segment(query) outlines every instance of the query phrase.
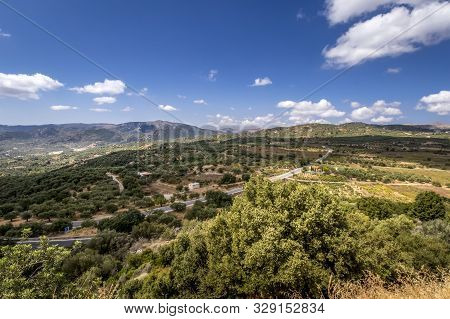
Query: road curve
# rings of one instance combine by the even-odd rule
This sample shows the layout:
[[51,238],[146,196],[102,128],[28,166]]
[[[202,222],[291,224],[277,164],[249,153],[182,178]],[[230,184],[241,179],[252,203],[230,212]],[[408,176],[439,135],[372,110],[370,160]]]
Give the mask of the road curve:
[[110,177],[117,183],[119,188],[119,192],[122,193],[124,191],[124,187],[122,183],[118,178],[119,177],[113,174],[108,172],[106,175]]

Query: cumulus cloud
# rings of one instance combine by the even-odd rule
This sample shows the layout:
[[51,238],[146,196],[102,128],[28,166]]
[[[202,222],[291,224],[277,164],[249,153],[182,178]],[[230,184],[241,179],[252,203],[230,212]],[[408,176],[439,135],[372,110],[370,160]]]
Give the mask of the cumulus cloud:
[[104,96],[106,97],[98,97],[93,99],[94,102],[98,105],[108,104],[112,104],[116,102],[118,100],[114,97],[110,97]]
[[392,117],[378,116],[380,117],[373,118],[372,117],[371,122],[375,123],[380,124],[388,123],[393,121],[393,118]]
[[255,87],[259,87],[271,85],[272,83],[271,79],[269,77],[265,77],[263,78],[259,78],[255,79],[253,84],[250,86]]
[[0,73],[0,96],[17,98],[22,100],[35,99],[35,100],[40,98],[38,92],[45,91],[54,90],[63,86],[60,82],[49,77],[45,75],[37,73],[33,75],[21,74],[8,74]]
[[111,112],[111,110],[106,108],[90,108],[89,110],[93,112],[103,113],[106,112]]
[[283,101],[279,102],[277,106],[280,108],[284,108],[290,110],[285,114],[289,116],[289,120],[297,124],[310,123],[329,123],[323,118],[337,117],[341,117],[345,115],[345,112],[337,110],[334,105],[330,102],[324,99],[323,99],[316,103],[309,101],[302,101],[298,102],[290,101]]
[[72,110],[76,110],[79,108],[77,107],[65,105],[53,105],[55,106],[50,106],[50,109],[54,111],[63,111]]
[[129,106],[126,107],[125,107],[120,111],[125,112],[130,112],[134,110],[135,109]]
[[174,107],[170,105],[159,105],[159,109],[164,110],[162,111],[170,112],[178,110]]
[[217,80],[218,72],[219,74],[218,70],[214,69],[213,69],[208,72],[208,76],[207,76],[209,81],[214,82]]
[[257,116],[253,118],[240,119],[236,119],[229,115],[217,114],[213,116],[209,116],[210,119],[208,124],[216,127],[219,129],[227,128],[231,128],[235,130],[239,130],[261,128],[273,127],[280,126],[284,126],[285,124],[278,120],[274,114],[270,113],[266,115]]
[[426,96],[422,97],[419,104],[418,103],[417,109],[424,109],[429,112],[436,113],[439,115],[448,115],[450,112],[450,91],[440,91],[439,93]]
[[264,116],[258,116],[253,119],[246,119],[241,122],[241,125],[245,126],[256,127],[264,127],[268,125],[269,124],[273,123],[276,119],[274,115],[270,113]]
[[194,104],[207,105],[207,102],[203,99],[198,99],[193,101]]
[[365,107],[355,109],[351,114],[351,117],[356,120],[365,120],[375,115],[375,113],[371,108]]
[[76,87],[69,89],[81,94],[82,93],[87,93],[101,95],[115,95],[122,94],[125,90],[126,86],[125,83],[119,80],[111,80],[105,79],[104,82],[97,82],[93,84],[89,84],[82,87]]
[[330,24],[334,24],[346,22],[352,18],[360,16],[366,13],[372,12],[382,6],[400,4],[417,5],[423,3],[430,2],[430,0],[362,0],[326,0],[326,15],[330,23]]
[[[377,15],[367,20],[355,24],[344,34],[339,38],[333,47],[326,47],[323,51],[326,61],[326,65],[330,67],[343,68],[359,64],[367,61],[384,57],[393,57],[418,50],[422,47],[436,44],[450,37],[450,5],[443,6],[444,2],[432,1],[403,1],[401,2],[424,3],[412,8],[403,6],[395,7],[387,13]],[[349,1],[331,1],[335,4],[339,2],[339,7],[344,7],[351,3],[362,5],[362,1]],[[364,1],[364,3],[381,2],[383,1]],[[330,21],[338,21],[345,18],[335,19]],[[394,3],[392,0],[387,3]],[[330,13],[329,17],[334,16]]]
[[[394,118],[384,116],[397,116],[402,114],[402,112],[399,108],[401,103],[396,101],[394,102],[387,102],[384,100],[377,100],[371,107],[363,106],[359,107],[352,111],[351,116],[352,119],[360,121],[366,120],[372,118],[371,122],[378,123],[382,123],[391,122]],[[355,102],[359,105],[361,103]]]

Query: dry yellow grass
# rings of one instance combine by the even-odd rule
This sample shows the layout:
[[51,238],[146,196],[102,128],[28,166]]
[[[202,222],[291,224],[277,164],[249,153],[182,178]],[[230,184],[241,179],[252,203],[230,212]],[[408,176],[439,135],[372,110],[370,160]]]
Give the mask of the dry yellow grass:
[[387,285],[381,278],[371,275],[364,280],[356,283],[345,282],[341,282],[330,284],[329,292],[330,298],[335,299],[450,299],[450,273],[437,274],[439,275],[426,274],[411,276],[406,276],[396,284]]

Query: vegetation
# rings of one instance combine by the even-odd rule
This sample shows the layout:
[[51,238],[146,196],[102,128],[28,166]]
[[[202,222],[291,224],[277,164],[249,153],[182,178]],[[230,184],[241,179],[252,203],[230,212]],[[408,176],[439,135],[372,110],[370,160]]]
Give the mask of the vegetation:
[[[73,161],[67,156],[46,166],[28,157],[11,159],[11,163],[20,163],[27,167],[16,174],[8,171],[6,163],[0,156],[0,246],[0,298],[280,298],[334,298],[357,297],[422,296],[417,289],[430,285],[437,293],[433,295],[428,289],[427,296],[446,296],[450,263],[450,207],[447,177],[450,140],[447,135],[429,128],[368,126],[363,124],[348,124],[339,126],[309,125],[233,135],[209,136],[205,139],[168,141],[103,149],[103,156],[95,156],[92,150]],[[44,236],[39,247],[13,244],[22,236],[36,237],[59,234],[72,228],[73,220],[81,222],[81,229],[68,234],[88,234],[94,238],[85,244],[77,243],[70,248],[53,247]],[[301,166],[307,167],[294,181],[270,182],[262,177],[280,174]],[[245,193],[233,198],[223,191],[231,184],[242,181]],[[408,195],[391,196],[396,185],[408,185]],[[328,147],[334,150],[325,164],[316,162]],[[185,185],[198,181],[201,189],[190,191]],[[168,205],[174,213],[165,213],[157,208]],[[185,207],[187,199],[198,199],[192,207]]]

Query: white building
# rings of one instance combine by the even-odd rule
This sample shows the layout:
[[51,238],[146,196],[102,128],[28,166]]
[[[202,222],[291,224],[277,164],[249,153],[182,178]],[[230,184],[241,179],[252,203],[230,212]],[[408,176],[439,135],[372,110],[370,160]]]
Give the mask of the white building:
[[190,189],[192,192],[192,190],[200,188],[200,184],[198,182],[195,182],[188,184],[189,191]]

